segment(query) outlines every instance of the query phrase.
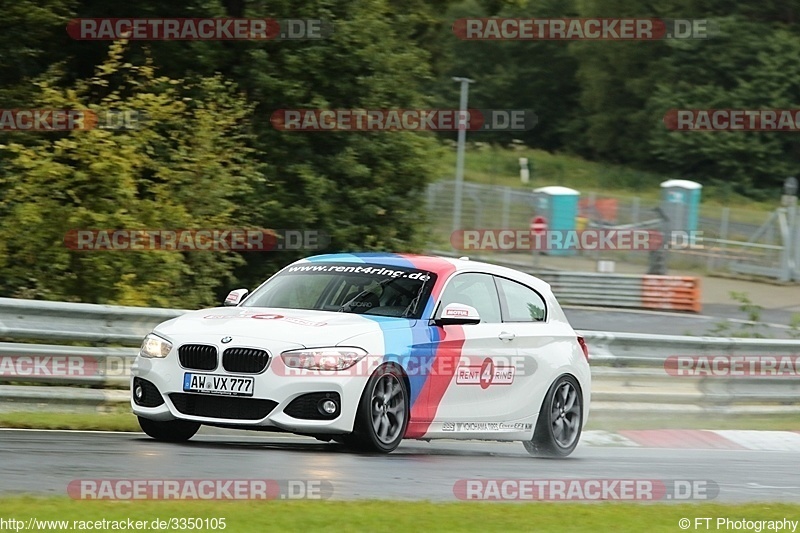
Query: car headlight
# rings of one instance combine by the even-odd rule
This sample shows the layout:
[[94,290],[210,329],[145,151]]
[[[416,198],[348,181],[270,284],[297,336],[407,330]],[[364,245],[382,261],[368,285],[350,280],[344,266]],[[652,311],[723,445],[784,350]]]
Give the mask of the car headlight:
[[327,347],[321,348],[307,349],[288,351],[281,354],[282,360],[287,367],[314,370],[332,370],[336,371],[350,368],[367,355],[366,351],[360,348],[352,347]]
[[140,356],[151,358],[165,358],[171,350],[173,345],[168,341],[159,336],[151,333],[146,336],[142,344],[140,351]]

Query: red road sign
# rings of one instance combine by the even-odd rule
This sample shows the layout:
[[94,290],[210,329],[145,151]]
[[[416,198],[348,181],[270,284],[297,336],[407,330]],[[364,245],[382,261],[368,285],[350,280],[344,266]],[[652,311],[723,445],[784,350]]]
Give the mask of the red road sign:
[[532,234],[544,234],[547,229],[547,221],[545,217],[541,216],[537,216],[531,219],[530,230]]

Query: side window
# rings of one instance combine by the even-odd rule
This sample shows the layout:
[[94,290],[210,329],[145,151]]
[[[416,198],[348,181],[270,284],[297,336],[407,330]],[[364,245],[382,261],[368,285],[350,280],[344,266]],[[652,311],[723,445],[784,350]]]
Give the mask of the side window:
[[482,323],[501,323],[501,315],[498,294],[492,277],[488,274],[470,273],[456,275],[448,284],[442,295],[438,312],[441,313],[445,306],[456,302],[474,307],[480,315]]
[[546,317],[546,308],[545,303],[541,296],[534,290],[520,283],[503,278],[497,277],[498,286],[503,304],[504,322],[531,322],[544,321]]

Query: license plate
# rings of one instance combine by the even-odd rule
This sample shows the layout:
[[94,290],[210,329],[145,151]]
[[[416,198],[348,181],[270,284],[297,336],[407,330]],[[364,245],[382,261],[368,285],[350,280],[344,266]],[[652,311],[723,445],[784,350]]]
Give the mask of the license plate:
[[192,392],[236,396],[252,396],[254,389],[254,377],[237,377],[224,375],[184,373],[183,391]]

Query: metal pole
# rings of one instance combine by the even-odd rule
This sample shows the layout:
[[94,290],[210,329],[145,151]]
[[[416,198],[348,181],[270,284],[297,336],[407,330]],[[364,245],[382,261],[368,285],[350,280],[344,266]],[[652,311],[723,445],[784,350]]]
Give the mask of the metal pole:
[[460,82],[460,106],[456,169],[453,214],[453,232],[457,231],[461,229],[462,203],[464,164],[466,130],[467,124],[466,117],[469,85],[473,80],[461,77],[453,77],[454,81]]
[[501,229],[509,229],[510,212],[511,196],[512,191],[510,187],[503,187],[503,201]]
[[790,258],[791,250],[789,227],[786,207],[782,207],[777,210],[778,217],[777,217],[782,246],[781,255],[781,266],[779,272],[779,280],[783,282],[787,282],[791,280],[791,262]]
[[798,245],[796,233],[797,217],[797,194],[800,187],[800,182],[794,177],[788,177],[784,182],[782,204],[787,209],[787,221],[786,236],[784,239],[784,252],[785,261],[782,265],[784,272],[785,281],[790,281],[796,278],[798,263]]
[[[722,240],[727,240],[728,238],[729,229],[730,207],[723,207],[722,211],[719,234],[719,238]],[[727,245],[724,243],[722,243],[721,248],[721,256],[723,260],[727,260]],[[712,271],[716,268],[716,263],[714,261]],[[710,257],[714,255],[711,253]]]
[[796,206],[795,204],[794,211],[795,211],[793,216],[794,220],[791,230],[793,234],[792,242],[793,244],[793,250],[795,255],[793,268],[792,279],[796,281],[800,280],[800,223],[800,217],[797,217]]
[[794,277],[797,266],[795,262],[796,252],[794,248],[795,246],[795,229],[797,217],[797,208],[796,197],[793,197],[793,201],[789,202],[788,210],[787,247],[787,277],[788,277],[787,281],[791,281]]
[[433,182],[427,186],[427,210],[431,213],[435,213],[435,204],[436,196]]

